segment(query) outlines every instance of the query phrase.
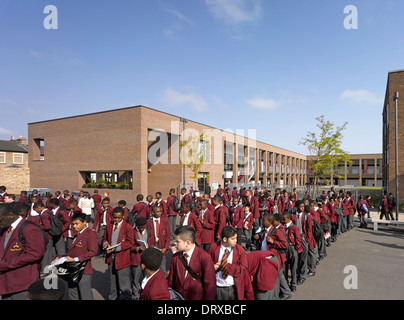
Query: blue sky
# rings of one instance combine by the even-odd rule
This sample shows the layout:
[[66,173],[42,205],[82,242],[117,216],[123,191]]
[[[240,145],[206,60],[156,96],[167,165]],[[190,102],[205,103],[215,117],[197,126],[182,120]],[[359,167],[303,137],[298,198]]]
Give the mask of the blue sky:
[[[343,149],[352,153],[380,153],[382,148],[382,111],[388,71],[404,68],[404,21],[400,13],[404,8],[403,1],[366,0],[362,1],[320,0],[291,1],[249,0],[124,0],[118,1],[0,0],[0,139],[9,139],[11,135],[27,134],[27,123],[137,105],[143,105],[222,129],[256,129],[258,140],[307,155],[307,149],[298,143],[307,131],[315,130],[315,118],[322,115],[339,125],[348,120],[348,128],[344,133]],[[344,7],[353,4],[358,8],[358,30],[344,29]],[[49,4],[58,8],[58,30],[45,30],[43,23],[45,18],[44,9]]]

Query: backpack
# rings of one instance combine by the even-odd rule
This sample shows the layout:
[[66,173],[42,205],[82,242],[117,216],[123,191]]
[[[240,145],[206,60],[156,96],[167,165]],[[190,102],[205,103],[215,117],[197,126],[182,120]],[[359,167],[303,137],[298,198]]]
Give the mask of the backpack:
[[41,232],[43,236],[44,240],[44,253],[46,252],[49,241],[49,239],[45,231],[40,227],[36,225],[32,222],[28,220],[25,220],[21,225],[18,231],[18,237],[19,241],[23,246],[23,248],[18,255],[20,255],[24,252],[25,248],[25,240],[22,233],[23,233],[23,231],[26,226],[31,224],[38,228]]
[[361,208],[363,211],[363,212],[368,213],[369,211],[367,205],[364,203],[362,203]]
[[[319,222],[314,218],[312,220],[314,225],[313,232],[313,236],[316,242],[317,244],[321,238],[321,237],[323,234],[323,229]],[[307,213],[304,214],[305,220],[306,224],[307,222]]]
[[173,203],[172,207],[173,211],[178,212],[181,210],[181,204],[178,198],[174,195],[172,195],[173,199]]
[[61,219],[55,215],[54,215],[52,211],[47,211],[50,217],[50,228],[48,231],[49,234],[54,237],[59,236],[62,234],[62,226]]
[[170,300],[185,300],[180,293],[179,293],[170,287],[168,288],[170,295]]

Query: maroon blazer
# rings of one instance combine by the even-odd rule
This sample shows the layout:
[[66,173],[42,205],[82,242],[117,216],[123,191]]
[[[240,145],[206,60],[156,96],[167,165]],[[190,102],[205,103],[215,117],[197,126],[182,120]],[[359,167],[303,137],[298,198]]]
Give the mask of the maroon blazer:
[[352,197],[348,198],[345,198],[343,202],[344,213],[343,215],[344,217],[350,215],[354,215],[355,201]]
[[105,214],[107,215],[106,218],[107,226],[109,222],[110,223],[113,223],[113,208],[110,206],[106,207],[108,208],[99,207],[97,210],[94,221],[92,229],[98,232],[100,230],[101,224],[103,220],[104,214],[105,208],[106,210]]
[[160,207],[162,212],[161,217],[166,218],[168,218],[167,210],[167,206],[165,201],[162,198],[160,202],[159,205],[157,201],[153,203],[152,207],[156,206],[156,205]]
[[254,219],[253,214],[249,212],[251,214],[247,215],[249,214],[245,212],[244,211],[243,228],[247,230],[252,230],[253,226]]
[[257,197],[253,196],[250,197],[252,198],[246,198],[248,202],[250,205],[250,210],[253,214],[253,217],[256,219],[261,217],[259,210],[259,202]]
[[267,239],[260,239],[259,249],[261,246],[262,241],[267,241],[267,250],[275,249],[273,251],[277,257],[279,262],[279,268],[282,269],[284,268],[284,263],[286,259],[286,255],[280,251],[286,250],[288,246],[288,244],[287,240],[282,232],[273,226],[272,226],[268,235],[269,236],[273,230],[272,228],[275,228],[275,230],[272,234],[271,238],[275,241],[272,244],[268,242]]
[[[237,296],[237,300],[246,300],[244,293],[245,285],[244,281],[245,281],[244,273],[248,273],[248,264],[245,251],[241,245],[237,244],[233,247],[233,251],[232,263],[227,263],[227,268],[228,274],[234,278],[234,283],[236,290]],[[221,241],[212,243],[208,250],[208,253],[213,261],[214,264],[218,262],[219,255],[221,247]]]
[[244,211],[243,206],[240,205],[239,204],[235,210],[234,207],[230,207],[229,214],[230,212],[231,219],[230,221],[232,226],[238,229],[243,229]]
[[[142,252],[143,251],[137,249],[141,246],[141,243],[138,242],[139,238],[138,232],[135,227],[133,231],[134,233],[135,244],[131,247],[130,252],[131,253],[130,257],[131,265],[134,266],[139,266],[140,264],[140,260]],[[146,228],[144,231],[147,235],[147,241],[149,248],[150,246],[150,240],[151,230]]]
[[[196,244],[199,246],[201,243],[201,239],[202,225],[198,219],[198,217],[191,211],[188,218],[187,224],[193,227],[196,233]],[[182,214],[180,217],[180,227],[183,216]]]
[[272,259],[268,259],[266,258],[273,256],[277,257],[275,253],[272,249],[268,251],[257,251],[246,253],[246,256],[248,264],[248,271],[253,288],[258,290],[267,291],[275,289],[276,281],[278,276],[279,268],[278,262]]
[[93,275],[93,271],[91,261],[92,258],[97,255],[98,249],[98,238],[97,233],[89,228],[85,228],[82,232],[77,234],[72,243],[69,251],[66,255],[72,258],[77,257],[81,263],[82,262],[87,261],[87,263],[84,270],[84,274]]
[[223,228],[223,227],[227,225],[226,218],[226,213],[225,208],[222,204],[221,206],[220,206],[214,211],[215,225],[215,236],[216,238],[221,236],[221,232]]
[[148,218],[149,208],[148,203],[142,201],[137,203],[136,203],[132,209],[131,212],[133,214],[137,213],[136,219],[138,217],[143,217],[147,219]]
[[[119,270],[130,266],[130,249],[134,244],[134,237],[133,230],[131,225],[125,221],[122,221],[122,224],[120,228],[118,237],[117,242],[121,244],[121,249],[119,252],[115,252],[115,269]],[[114,223],[108,223],[103,236],[102,243],[108,242],[110,245],[113,231]],[[105,263],[109,264],[112,262],[112,258],[113,252],[106,255]]]
[[23,246],[18,237],[18,230],[25,219],[22,219],[13,231],[5,248],[4,249],[5,231],[0,239],[0,295],[15,293],[27,290],[30,284],[39,279],[39,263],[45,254],[44,247],[44,240],[40,229],[34,225],[30,224],[25,227],[22,234],[25,240],[25,250],[21,253]]
[[169,251],[170,247],[170,239],[171,237],[170,226],[168,218],[161,218],[160,216],[159,235],[158,239],[159,237],[158,243],[156,243],[155,230],[153,220],[153,218],[148,219],[147,223],[146,228],[151,230],[149,246],[152,247],[156,247],[160,249],[166,248],[167,249],[163,255],[167,255]]
[[292,223],[287,229],[285,225],[285,228],[286,234],[290,242],[295,248],[298,254],[299,253],[303,252],[301,245],[301,238],[300,231],[298,227]]
[[[309,214],[307,217],[307,224],[304,217],[304,213],[300,213],[302,214],[302,225],[303,233],[305,240],[308,244],[308,246],[310,250],[315,248],[317,244],[313,236],[313,232],[314,224],[312,220],[312,216]],[[296,224],[296,216],[297,212],[296,212],[292,214],[291,215],[291,219],[293,224]]]
[[208,208],[204,214],[203,219],[203,224],[201,221],[202,229],[200,236],[200,240],[201,244],[209,244],[215,241],[215,228],[216,226],[214,214],[213,210],[212,210]]
[[177,196],[173,195],[170,195],[167,199],[167,201],[166,205],[168,210],[167,213],[170,216],[175,216],[179,214],[179,212],[174,211],[172,207],[173,207],[173,198]]
[[185,268],[180,260],[179,256],[183,254],[182,252],[177,252],[172,256],[171,265],[168,281],[168,286],[172,288],[182,295],[185,300],[214,300],[216,295],[216,277],[213,263],[211,257],[207,252],[195,245],[194,251],[190,260],[189,266],[196,274],[200,276],[202,280],[202,284],[192,278],[188,273],[185,279]]
[[94,200],[95,205],[100,205],[102,200],[102,199],[101,195],[97,194],[94,194],[92,197]]
[[144,289],[141,291],[140,296],[140,300],[170,300],[170,293],[169,293],[167,281],[164,275],[161,271],[162,270],[158,270],[151,278],[147,283]]
[[[71,221],[67,214],[64,210],[59,207],[58,206],[58,210],[56,212],[55,216],[62,220],[62,235],[64,235],[67,231],[68,230],[71,223]],[[48,235],[49,239],[52,239],[52,237],[48,232],[50,228],[50,215],[53,214],[52,210],[51,209],[44,211],[40,216],[40,225]]]
[[70,223],[68,229],[63,232],[63,235],[64,237],[68,237],[69,230],[71,230],[71,232],[72,236],[76,236],[77,234],[78,233],[74,230],[71,219],[77,213],[81,213],[82,211],[82,209],[76,206],[73,210],[69,210],[67,211],[67,215],[70,220]]

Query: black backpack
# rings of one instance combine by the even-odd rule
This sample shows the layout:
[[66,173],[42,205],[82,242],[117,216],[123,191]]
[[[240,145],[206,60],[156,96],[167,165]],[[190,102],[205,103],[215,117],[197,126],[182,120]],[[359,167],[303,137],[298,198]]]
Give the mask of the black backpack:
[[[313,223],[314,225],[313,232],[313,236],[316,242],[317,244],[321,238],[321,237],[323,233],[323,229],[320,223],[314,218],[312,218]],[[307,213],[305,213],[305,221],[307,224]]]
[[172,207],[173,211],[178,212],[181,210],[181,204],[178,198],[174,195],[172,195],[173,199],[173,203]]
[[50,217],[50,228],[48,231],[49,234],[54,237],[59,236],[62,234],[62,226],[61,219],[55,215],[54,215],[52,211],[47,211]]
[[23,233],[23,231],[26,226],[31,224],[38,228],[41,232],[43,236],[44,240],[44,253],[46,252],[49,241],[49,239],[45,231],[40,227],[36,225],[32,222],[28,220],[25,220],[21,225],[18,231],[18,238],[20,242],[23,246],[23,248],[18,255],[20,255],[24,252],[25,248],[25,240],[22,233]]

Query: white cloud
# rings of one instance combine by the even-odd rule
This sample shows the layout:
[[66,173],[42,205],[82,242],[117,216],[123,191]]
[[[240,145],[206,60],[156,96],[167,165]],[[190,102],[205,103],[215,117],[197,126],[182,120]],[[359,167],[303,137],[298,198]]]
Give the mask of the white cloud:
[[281,106],[282,104],[282,102],[274,100],[275,99],[254,98],[256,99],[251,99],[246,101],[252,108],[264,110],[273,110]]
[[166,11],[170,13],[175,16],[176,20],[169,28],[166,28],[162,31],[165,36],[167,39],[171,39],[175,33],[176,32],[183,29],[184,28],[183,23],[190,25],[188,26],[192,26],[194,25],[193,21],[190,20],[177,10],[169,9],[163,9]]
[[368,90],[352,90],[348,89],[341,93],[340,98],[344,100],[349,100],[355,103],[366,103],[372,105],[379,105],[383,104],[383,98],[382,98],[378,96],[374,93]]
[[243,22],[252,22],[256,20],[261,17],[262,13],[261,0],[205,0],[206,5],[208,6],[209,10],[215,18],[231,23],[235,24]]
[[190,107],[197,112],[201,112],[207,110],[208,104],[200,95],[193,92],[189,93],[183,93],[170,89],[172,88],[168,88],[163,91],[161,100],[168,106],[176,108],[181,107]]

